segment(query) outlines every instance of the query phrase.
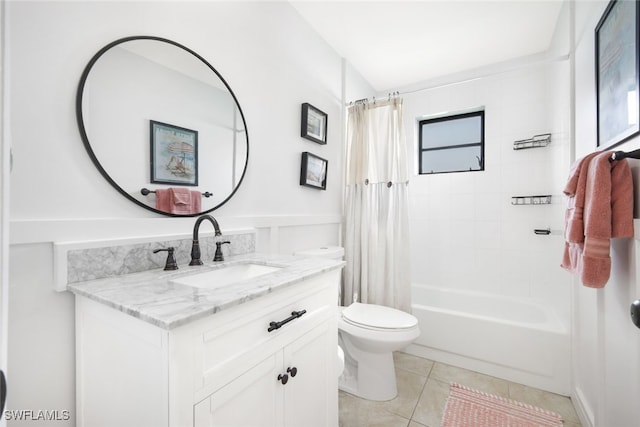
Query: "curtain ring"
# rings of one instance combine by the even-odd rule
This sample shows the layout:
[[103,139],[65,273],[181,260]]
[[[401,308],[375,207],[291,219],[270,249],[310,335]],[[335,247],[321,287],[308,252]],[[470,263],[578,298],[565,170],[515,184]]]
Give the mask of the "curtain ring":
[[365,179],[364,184],[367,185],[369,184],[369,180],[367,179]]
[[392,183],[390,180],[387,184],[387,187],[390,188],[392,187]]

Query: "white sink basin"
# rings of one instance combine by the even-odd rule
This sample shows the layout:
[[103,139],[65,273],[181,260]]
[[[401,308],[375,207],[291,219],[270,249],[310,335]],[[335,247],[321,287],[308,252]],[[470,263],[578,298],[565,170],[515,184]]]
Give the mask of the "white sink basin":
[[281,267],[268,266],[260,264],[247,263],[245,264],[234,265],[197,274],[190,275],[185,277],[173,280],[173,283],[208,289],[214,289],[230,285],[231,284],[260,276],[280,270]]

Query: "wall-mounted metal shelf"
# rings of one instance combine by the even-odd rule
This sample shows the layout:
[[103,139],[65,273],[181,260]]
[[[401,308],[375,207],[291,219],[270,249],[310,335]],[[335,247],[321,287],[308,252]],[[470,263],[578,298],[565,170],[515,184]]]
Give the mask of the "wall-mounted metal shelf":
[[513,205],[538,205],[551,204],[551,195],[533,195],[531,196],[513,196],[511,203]]
[[533,148],[545,147],[550,144],[551,140],[551,133],[536,135],[529,139],[515,141],[513,144],[513,149],[516,150],[526,149]]

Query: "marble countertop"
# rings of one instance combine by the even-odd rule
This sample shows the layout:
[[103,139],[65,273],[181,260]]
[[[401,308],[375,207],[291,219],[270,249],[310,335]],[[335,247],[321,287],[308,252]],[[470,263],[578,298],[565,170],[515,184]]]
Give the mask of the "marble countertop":
[[[343,261],[328,259],[281,255],[248,254],[229,257],[225,262],[206,262],[201,266],[180,266],[178,270],[166,271],[159,269],[107,278],[67,284],[67,289],[75,294],[94,300],[152,324],[168,330],[257,298],[279,289],[294,285],[317,275],[340,268],[344,265]],[[280,267],[279,270],[216,289],[200,288],[173,282],[185,277],[226,267],[248,263]]]

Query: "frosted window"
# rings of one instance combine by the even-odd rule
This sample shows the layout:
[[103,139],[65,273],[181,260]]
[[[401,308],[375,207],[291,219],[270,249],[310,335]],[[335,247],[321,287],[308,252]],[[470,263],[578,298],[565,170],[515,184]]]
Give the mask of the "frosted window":
[[419,149],[420,174],[484,170],[484,111],[470,113],[420,121]]
[[422,169],[421,173],[439,173],[457,171],[463,171],[482,170],[479,160],[481,157],[481,151],[480,147],[463,147],[465,148],[431,151],[426,151],[422,153]]

